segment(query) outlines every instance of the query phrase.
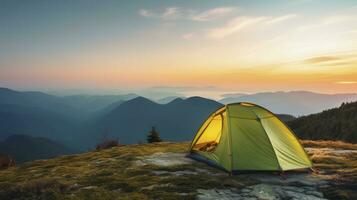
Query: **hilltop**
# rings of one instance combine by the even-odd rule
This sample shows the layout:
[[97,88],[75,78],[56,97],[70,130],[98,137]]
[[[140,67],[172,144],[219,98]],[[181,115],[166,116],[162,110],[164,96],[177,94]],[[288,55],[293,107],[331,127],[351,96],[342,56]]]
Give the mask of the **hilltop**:
[[271,199],[356,199],[357,163],[357,146],[340,142],[335,143],[304,141],[305,146],[314,163],[315,167],[320,170],[320,174],[310,173],[296,174],[286,173],[284,178],[275,173],[265,174],[245,174],[234,176],[230,176],[226,173],[185,157],[189,143],[164,143],[132,145],[74,155],[62,156],[52,159],[29,162],[19,166],[0,171],[0,199],[4,200],[13,199],[52,199],[94,200],[119,199],[221,199],[248,198]]

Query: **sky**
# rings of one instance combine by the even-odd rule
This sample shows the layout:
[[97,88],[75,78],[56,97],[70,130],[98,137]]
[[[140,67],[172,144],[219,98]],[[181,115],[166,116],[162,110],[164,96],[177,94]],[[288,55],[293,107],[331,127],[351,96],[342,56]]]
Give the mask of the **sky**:
[[141,91],[147,92],[160,90],[191,95],[204,95],[213,96],[219,93],[251,93],[265,91],[281,91],[306,90],[324,93],[348,93],[357,92],[357,0],[234,0],[208,1],[156,0],[130,1],[64,0],[60,1],[46,0],[21,1],[15,0],[0,0],[0,86],[26,90],[39,89],[51,91],[84,91],[98,93]]

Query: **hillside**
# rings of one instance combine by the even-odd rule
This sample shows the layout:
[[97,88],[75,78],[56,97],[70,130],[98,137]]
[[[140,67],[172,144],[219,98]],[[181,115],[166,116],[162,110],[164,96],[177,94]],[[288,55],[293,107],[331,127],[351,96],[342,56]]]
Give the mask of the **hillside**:
[[148,199],[198,199],[202,200],[215,199],[310,199],[318,200],[329,199],[356,199],[357,163],[357,146],[343,143],[323,143],[308,141],[304,142],[316,168],[320,170],[319,174],[311,173],[286,173],[282,179],[277,173],[255,174],[245,174],[230,176],[226,173],[202,163],[197,162],[185,157],[189,143],[162,143],[124,146],[100,151],[94,151],[82,154],[58,157],[53,159],[35,161],[0,171],[0,200],[18,200],[22,199],[31,200],[63,200],[79,200]]
[[7,104],[0,104],[0,140],[12,135],[23,134],[21,135],[39,136],[61,141],[69,141],[78,128],[78,121],[74,119],[59,113],[41,108],[37,107],[21,105]]
[[344,141],[357,143],[357,101],[352,103],[343,103],[340,107],[332,109],[327,110],[320,113],[310,115],[298,118],[294,120],[288,122],[288,124],[295,132],[300,138],[313,140],[317,139],[332,140],[340,140]]
[[41,159],[46,159],[54,157],[60,155],[68,154],[73,152],[63,145],[53,141],[46,138],[38,137],[33,137],[22,135],[14,135],[9,137],[5,140],[0,142],[0,153],[8,155],[15,159],[16,163],[20,163],[32,160]]
[[225,104],[235,102],[251,102],[265,107],[275,113],[281,113],[288,114],[296,116],[306,115],[314,113],[320,112],[326,109],[333,108],[340,105],[344,102],[357,101],[357,94],[353,93],[349,94],[324,94],[305,91],[291,91],[289,92],[265,92],[253,94],[226,94],[224,98],[218,101]]

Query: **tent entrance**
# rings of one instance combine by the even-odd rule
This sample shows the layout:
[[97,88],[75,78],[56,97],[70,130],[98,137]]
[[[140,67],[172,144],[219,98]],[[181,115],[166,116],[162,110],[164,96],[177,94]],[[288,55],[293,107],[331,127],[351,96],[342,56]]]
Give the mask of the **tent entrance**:
[[217,114],[217,115],[213,117],[209,124],[207,126],[203,131],[197,141],[193,146],[193,150],[195,150],[205,152],[213,152],[216,148],[220,141],[223,125],[223,119],[222,114]]

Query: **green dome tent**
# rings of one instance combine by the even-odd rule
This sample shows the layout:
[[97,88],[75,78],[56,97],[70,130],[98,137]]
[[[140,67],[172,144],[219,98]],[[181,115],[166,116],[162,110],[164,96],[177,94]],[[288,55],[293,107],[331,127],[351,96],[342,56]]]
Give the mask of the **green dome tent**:
[[212,164],[232,173],[242,171],[284,171],[311,168],[312,164],[307,154],[291,130],[277,117],[271,112],[266,109],[254,104],[248,103],[236,103],[226,105],[210,115],[198,131],[190,146],[190,157]]

